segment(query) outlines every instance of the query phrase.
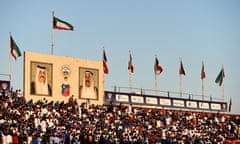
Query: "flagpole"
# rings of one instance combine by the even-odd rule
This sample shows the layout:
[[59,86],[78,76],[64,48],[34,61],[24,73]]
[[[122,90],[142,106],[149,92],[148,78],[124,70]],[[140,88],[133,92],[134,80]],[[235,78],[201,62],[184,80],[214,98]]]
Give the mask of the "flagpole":
[[[130,66],[129,71],[129,88],[131,94],[132,92],[132,78],[131,65],[133,64],[128,65]],[[131,57],[131,53],[129,49],[129,54]],[[131,59],[131,61],[132,61],[132,60]]]
[[180,98],[182,98],[182,75],[180,73]]
[[202,100],[204,100],[204,79],[202,77]]
[[53,55],[54,43],[54,30],[53,26],[54,20],[54,11],[52,11],[52,40],[51,51],[51,55]]
[[158,86],[157,79],[157,75],[155,73],[155,95],[159,94],[158,93],[157,90],[158,92]]
[[[103,45],[102,52],[102,62],[104,63],[104,47]],[[103,74],[105,74],[104,68],[104,64],[103,66]]]
[[9,32],[9,39],[10,49],[8,63],[8,72],[9,80],[11,83],[11,38],[10,40],[11,36],[11,32]]
[[222,85],[222,99],[224,102],[224,82]]
[[[180,98],[182,98],[182,74],[180,72]],[[180,57],[180,68],[181,70],[182,59]]]
[[224,68],[222,64],[222,82],[223,80],[222,85],[222,99],[224,102],[224,79],[223,81],[224,77]]
[[132,91],[132,69],[131,71],[132,67],[131,69],[132,65],[132,57],[130,49],[129,52],[129,56],[130,56],[128,64],[129,74],[129,88],[130,94]]
[[129,72],[129,82],[130,94],[132,91],[132,74],[130,70]]
[[154,63],[154,67],[155,81],[155,95],[157,95],[157,86],[158,88],[157,84],[158,86],[157,81],[156,66],[156,60],[157,56],[155,55]]
[[[204,100],[204,78],[205,78],[204,63],[202,62],[201,80],[202,79],[202,100]],[[204,75],[203,75],[204,74]],[[203,77],[204,76],[204,77]]]

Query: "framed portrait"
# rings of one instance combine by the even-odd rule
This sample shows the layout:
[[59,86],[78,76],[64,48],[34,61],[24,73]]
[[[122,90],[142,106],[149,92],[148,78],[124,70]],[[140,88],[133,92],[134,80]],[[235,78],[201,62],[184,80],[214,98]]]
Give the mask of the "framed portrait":
[[99,90],[99,70],[97,69],[92,69],[79,67],[79,98],[81,99],[98,100]]
[[53,85],[52,78],[52,74],[53,70],[52,65],[51,63],[45,63],[41,62],[31,61],[30,66],[30,94],[37,95],[48,96],[52,96],[52,89]]

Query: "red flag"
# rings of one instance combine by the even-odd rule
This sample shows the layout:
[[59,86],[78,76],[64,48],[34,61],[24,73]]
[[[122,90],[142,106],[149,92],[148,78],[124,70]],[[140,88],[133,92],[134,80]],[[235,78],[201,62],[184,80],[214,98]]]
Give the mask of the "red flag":
[[205,79],[206,78],[206,74],[204,70],[204,63],[202,63],[202,68],[201,75],[201,79]]
[[130,52],[130,56],[128,64],[128,71],[129,69],[132,74],[134,72],[134,68],[132,60],[132,56]]
[[158,75],[162,73],[163,69],[161,65],[160,65],[158,60],[156,56],[155,58],[154,71],[156,75]]
[[107,64],[107,57],[106,56],[105,49],[103,49],[103,70],[105,74],[108,74],[109,72]]
[[182,75],[182,74],[185,75],[185,71],[183,67],[182,61],[181,59],[180,64],[179,74]]

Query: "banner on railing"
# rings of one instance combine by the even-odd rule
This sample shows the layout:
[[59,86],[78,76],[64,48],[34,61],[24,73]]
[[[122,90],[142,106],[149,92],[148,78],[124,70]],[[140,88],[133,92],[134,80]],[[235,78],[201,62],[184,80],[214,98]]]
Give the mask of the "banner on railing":
[[217,111],[226,112],[227,110],[227,104],[226,102],[214,101],[206,101],[200,100],[188,99],[172,97],[157,96],[149,95],[137,94],[127,93],[117,92],[105,91],[104,97],[104,101],[107,103],[120,103],[137,105],[146,106],[153,106],[162,108],[165,107],[172,108],[191,109],[198,110]]

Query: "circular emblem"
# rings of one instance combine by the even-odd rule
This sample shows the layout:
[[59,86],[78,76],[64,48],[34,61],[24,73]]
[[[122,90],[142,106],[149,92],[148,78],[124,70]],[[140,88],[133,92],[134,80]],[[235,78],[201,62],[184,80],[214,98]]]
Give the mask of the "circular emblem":
[[67,65],[63,65],[61,69],[64,76],[68,76],[70,74],[71,70],[69,66]]

